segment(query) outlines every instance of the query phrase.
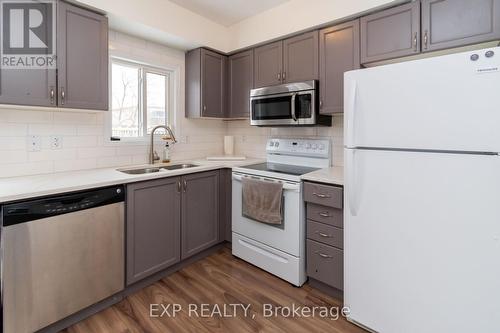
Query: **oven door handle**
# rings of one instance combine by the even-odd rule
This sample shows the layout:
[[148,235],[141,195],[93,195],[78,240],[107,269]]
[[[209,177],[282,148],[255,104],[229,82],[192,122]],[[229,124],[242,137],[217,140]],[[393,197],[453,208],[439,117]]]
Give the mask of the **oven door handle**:
[[291,116],[294,121],[297,121],[296,112],[296,99],[297,93],[293,93],[292,97],[291,98]]
[[[301,184],[299,183],[294,184],[286,182],[282,182],[283,186],[283,190],[298,192],[300,192]],[[232,174],[232,179],[236,181],[241,181],[244,177],[248,177],[254,179],[264,181],[264,180],[277,182],[275,181],[277,180],[273,180],[266,178],[251,176],[246,176],[238,174]]]

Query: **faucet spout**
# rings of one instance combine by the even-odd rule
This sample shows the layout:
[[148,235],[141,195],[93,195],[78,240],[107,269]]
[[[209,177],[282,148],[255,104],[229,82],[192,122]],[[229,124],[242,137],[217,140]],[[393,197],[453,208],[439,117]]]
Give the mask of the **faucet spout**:
[[173,143],[177,143],[177,141],[173,132],[169,126],[165,125],[158,125],[151,130],[150,143],[149,160],[149,164],[154,164],[157,158],[155,158],[154,143],[154,134],[158,129],[162,128],[166,130],[173,142]]

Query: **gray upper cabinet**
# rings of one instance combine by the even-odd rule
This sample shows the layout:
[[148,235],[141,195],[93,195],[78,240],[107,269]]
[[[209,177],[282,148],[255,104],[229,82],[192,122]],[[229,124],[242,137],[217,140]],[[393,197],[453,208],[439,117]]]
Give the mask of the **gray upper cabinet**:
[[488,41],[500,38],[500,0],[422,0],[422,47],[423,51],[431,51]]
[[283,41],[279,41],[273,43],[258,47],[254,49],[254,85],[256,88],[274,85],[282,83],[282,79],[281,74],[283,66]]
[[108,110],[108,24],[105,16],[59,1],[57,5],[57,20],[56,41],[57,69],[1,69],[0,82],[0,103],[21,105],[63,107],[103,110]]
[[36,106],[51,106],[55,107],[57,105],[56,96],[56,69],[2,69],[0,73],[0,104],[10,104]]
[[286,83],[313,80],[318,79],[318,31],[313,31],[283,40],[283,62],[282,81]]
[[108,21],[105,16],[59,1],[58,8],[57,58],[58,74],[58,104],[62,107],[104,110],[108,110]]
[[253,50],[249,50],[232,55],[228,58],[228,93],[227,118],[249,118],[249,101],[250,91],[253,87],[253,65],[254,59],[253,54]]
[[203,117],[216,118],[225,118],[226,67],[227,57],[215,52],[201,48],[187,52],[186,57],[186,117],[191,118],[199,118]]
[[420,2],[416,1],[360,18],[361,42],[361,63],[366,63],[411,55],[420,52]]
[[127,286],[163,269],[177,263],[180,259],[180,223],[181,219],[180,210],[181,205],[180,178],[176,177],[127,185]]
[[359,24],[359,20],[355,20],[343,24],[323,29],[319,31],[319,66],[320,70],[319,74],[320,92],[320,114],[326,114],[343,113],[344,80],[344,73],[347,71],[360,68]]
[[206,172],[193,174],[182,177],[182,207],[181,214],[182,218],[181,227],[181,258],[184,259],[212,246],[219,242],[219,171]]

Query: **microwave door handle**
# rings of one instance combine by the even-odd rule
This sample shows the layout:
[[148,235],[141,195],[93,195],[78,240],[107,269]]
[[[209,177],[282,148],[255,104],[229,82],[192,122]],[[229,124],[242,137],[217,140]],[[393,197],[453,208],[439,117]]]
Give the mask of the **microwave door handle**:
[[295,103],[296,105],[296,99],[297,93],[293,93],[291,100],[291,115],[293,120],[296,121],[297,121],[296,112]]

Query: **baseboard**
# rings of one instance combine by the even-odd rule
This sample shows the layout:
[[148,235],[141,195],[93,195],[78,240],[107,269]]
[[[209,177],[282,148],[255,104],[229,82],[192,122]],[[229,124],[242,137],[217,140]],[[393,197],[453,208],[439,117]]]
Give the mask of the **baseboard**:
[[312,278],[309,278],[308,282],[309,286],[318,290],[334,298],[341,300],[343,300],[343,291],[326,284],[320,281],[316,280]]

